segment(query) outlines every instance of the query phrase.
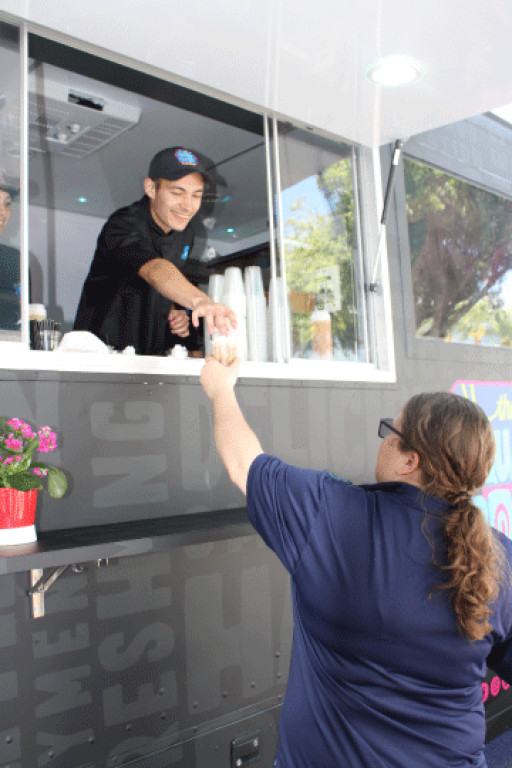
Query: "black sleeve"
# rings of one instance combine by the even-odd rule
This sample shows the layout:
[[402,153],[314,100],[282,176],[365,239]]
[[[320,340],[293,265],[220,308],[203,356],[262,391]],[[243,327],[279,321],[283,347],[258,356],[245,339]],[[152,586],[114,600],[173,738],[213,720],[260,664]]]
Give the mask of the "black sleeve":
[[111,269],[117,272],[120,268],[126,276],[136,274],[144,264],[160,256],[147,234],[136,227],[132,221],[120,216],[111,218],[104,227],[100,236],[102,251],[107,256]]

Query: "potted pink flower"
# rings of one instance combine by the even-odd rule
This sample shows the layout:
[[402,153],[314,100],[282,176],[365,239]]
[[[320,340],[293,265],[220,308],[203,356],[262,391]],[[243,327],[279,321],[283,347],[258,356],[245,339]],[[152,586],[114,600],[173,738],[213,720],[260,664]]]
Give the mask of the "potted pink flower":
[[16,544],[36,540],[34,523],[37,491],[43,489],[45,482],[49,494],[54,498],[61,498],[67,490],[67,480],[65,474],[54,466],[35,459],[35,451],[44,454],[54,451],[57,447],[56,433],[48,426],[34,428],[28,423],[18,418],[8,417],[0,417],[0,544]]

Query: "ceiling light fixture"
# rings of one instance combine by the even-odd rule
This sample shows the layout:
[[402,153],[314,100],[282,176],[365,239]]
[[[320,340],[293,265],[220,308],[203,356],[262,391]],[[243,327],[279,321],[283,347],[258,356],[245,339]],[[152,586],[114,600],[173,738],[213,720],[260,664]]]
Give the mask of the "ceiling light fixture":
[[211,217],[207,217],[203,218],[203,223],[207,229],[211,231],[215,225],[216,221],[215,217],[209,216]]
[[395,55],[385,57],[381,59],[367,69],[366,75],[369,80],[374,83],[386,87],[394,87],[408,84],[420,78],[424,73],[426,69],[426,65],[421,61],[412,57],[403,55]]

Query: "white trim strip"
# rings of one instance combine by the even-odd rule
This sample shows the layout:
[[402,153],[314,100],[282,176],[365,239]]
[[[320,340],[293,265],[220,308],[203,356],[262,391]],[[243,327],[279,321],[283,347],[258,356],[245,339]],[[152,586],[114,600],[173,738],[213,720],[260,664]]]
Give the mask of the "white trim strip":
[[[27,350],[20,345],[5,342],[0,344],[0,356],[9,355],[10,370],[41,371],[68,373],[96,373],[159,376],[199,376],[204,363],[203,358],[191,358],[180,360],[169,357],[160,357],[113,354]],[[359,381],[392,382],[396,381],[394,371],[379,370],[372,364],[354,362],[293,359],[287,363],[245,361],[241,363],[240,378],[247,378],[316,381]]]

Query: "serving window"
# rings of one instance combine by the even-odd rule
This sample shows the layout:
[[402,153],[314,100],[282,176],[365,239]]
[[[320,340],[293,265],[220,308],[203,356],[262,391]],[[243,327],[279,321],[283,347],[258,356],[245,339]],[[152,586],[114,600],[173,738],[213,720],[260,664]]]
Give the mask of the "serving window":
[[[142,197],[142,185],[151,156],[166,146],[182,145],[194,149],[213,172],[214,184],[206,191],[201,208],[192,223],[196,239],[185,271],[188,277],[217,300],[228,301],[226,284],[243,290],[240,327],[244,334],[242,374],[256,377],[369,380],[394,380],[394,368],[385,252],[379,262],[379,291],[369,294],[365,287],[373,273],[378,231],[380,171],[377,152],[364,150],[172,83],[164,79],[29,33],[25,62],[20,54],[18,29],[1,25],[6,32],[0,39],[0,55],[15,74],[10,80],[9,125],[0,106],[2,162],[21,187],[20,157],[27,156],[27,188],[14,203],[9,232],[0,235],[0,242],[20,252],[21,274],[16,296],[19,317],[12,329],[0,318],[0,343],[19,342],[8,366],[31,369],[197,374],[201,362],[190,359],[209,353],[209,341],[201,328],[187,341],[189,360],[133,358],[123,354],[40,351],[28,331],[31,306],[42,307],[48,326],[69,335],[100,230],[110,214]],[[20,210],[26,202],[28,241],[23,246]]]

